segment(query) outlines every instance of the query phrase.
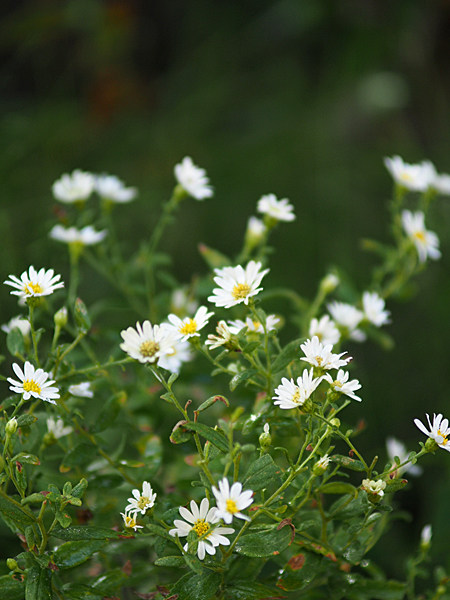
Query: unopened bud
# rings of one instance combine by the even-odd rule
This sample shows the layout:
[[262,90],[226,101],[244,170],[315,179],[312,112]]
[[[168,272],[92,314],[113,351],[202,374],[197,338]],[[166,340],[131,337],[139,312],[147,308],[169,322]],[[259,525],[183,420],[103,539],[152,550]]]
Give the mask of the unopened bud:
[[430,548],[431,544],[432,533],[432,529],[431,525],[427,525],[422,529],[421,536],[421,541],[420,546],[421,550],[425,552],[426,551]]
[[329,273],[322,280],[320,284],[321,289],[324,294],[328,294],[332,292],[339,285],[340,281],[340,279],[334,274]]
[[432,438],[428,438],[425,443],[425,448],[427,452],[432,452],[436,451],[439,447],[436,441]]
[[15,417],[13,417],[13,418],[9,420],[5,427],[6,433],[9,436],[13,435],[17,430],[18,425]]
[[56,326],[61,328],[65,326],[67,324],[68,318],[68,312],[66,307],[63,307],[57,311],[54,316],[54,322]]
[[18,570],[18,566],[17,561],[11,558],[8,558],[6,561],[7,566],[10,571],[14,571]]
[[267,422],[264,426],[264,430],[262,434],[259,437],[259,441],[261,448],[266,448],[270,446],[272,442],[272,439],[270,433],[270,428],[268,423]]

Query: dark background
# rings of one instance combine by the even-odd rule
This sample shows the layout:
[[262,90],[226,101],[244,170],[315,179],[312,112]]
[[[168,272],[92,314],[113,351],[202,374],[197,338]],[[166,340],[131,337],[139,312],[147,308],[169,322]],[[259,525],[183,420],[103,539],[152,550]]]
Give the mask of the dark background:
[[[294,0],[148,1],[62,0],[2,1],[0,9],[0,280],[12,273],[18,275],[30,265],[51,267],[67,278],[67,263],[59,245],[45,240],[54,220],[53,181],[74,168],[113,173],[140,190],[139,200],[120,209],[120,232],[126,250],[134,250],[138,239],[150,234],[162,202],[169,197],[174,184],[173,166],[186,155],[206,169],[216,191],[213,200],[184,202],[178,220],[166,233],[161,246],[174,256],[174,270],[180,281],[188,281],[193,271],[207,272],[196,246],[201,241],[233,255],[239,248],[246,223],[262,194],[271,192],[290,199],[298,216],[294,224],[283,225],[274,233],[269,285],[284,284],[311,298],[319,280],[334,263],[351,273],[361,291],[369,283],[374,259],[359,248],[361,237],[389,240],[387,204],[393,185],[382,157],[400,154],[408,163],[430,158],[440,172],[450,172],[450,2],[410,0]],[[386,435],[395,435],[416,450],[423,436],[413,425],[413,417],[425,418],[425,412],[450,414],[448,387],[450,321],[449,316],[450,197],[433,204],[427,225],[439,235],[444,256],[417,279],[416,295],[410,303],[389,302],[393,323],[387,328],[397,342],[393,351],[386,352],[371,343],[348,346],[356,358],[354,374],[363,384],[363,403],[351,406],[347,419],[352,425],[363,415],[369,429],[356,441],[365,454],[378,454],[384,465]],[[434,533],[433,555],[448,565],[450,455],[440,451],[422,461],[426,473],[394,498],[414,517],[410,523],[399,521],[373,554],[393,576],[401,577],[405,555],[416,545],[421,528],[431,521]],[[1,323],[18,313],[15,300],[4,288],[0,302]],[[94,278],[83,285],[87,304],[103,288]],[[7,353],[2,337],[0,351]],[[289,323],[283,334],[289,339]]]

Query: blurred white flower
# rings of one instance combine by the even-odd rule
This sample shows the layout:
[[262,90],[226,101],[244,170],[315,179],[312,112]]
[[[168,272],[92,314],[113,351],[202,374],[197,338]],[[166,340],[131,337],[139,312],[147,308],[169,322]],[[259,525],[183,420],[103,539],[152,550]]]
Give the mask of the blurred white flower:
[[380,327],[389,322],[390,312],[385,310],[385,301],[375,292],[364,291],[362,299],[364,317],[373,324],[378,327]]
[[168,319],[171,324],[166,324],[165,327],[183,341],[187,340],[191,337],[200,336],[199,331],[209,322],[209,318],[215,313],[211,312],[207,312],[207,308],[205,306],[201,306],[197,311],[193,318],[185,317],[183,320],[174,314],[169,314]]
[[352,305],[342,302],[334,301],[327,305],[328,310],[336,323],[347,330],[349,337],[355,341],[361,342],[366,339],[366,335],[361,330],[357,329],[358,326],[364,317],[364,313]]
[[297,383],[295,384],[293,379],[281,378],[281,384],[273,391],[276,395],[271,399],[275,400],[274,405],[278,405],[282,409],[302,408],[305,403],[321,382],[323,378],[322,377],[314,378],[312,367],[309,372],[306,368],[301,376],[297,378]]
[[340,337],[340,333],[336,326],[334,322],[328,315],[324,315],[320,320],[314,317],[311,321],[309,329],[309,334],[310,338],[317,336],[320,342],[324,345],[334,345],[339,341]]
[[198,307],[198,302],[190,296],[188,294],[184,288],[179,288],[174,290],[171,296],[171,303],[170,310],[179,316],[183,317],[189,314],[195,313]]
[[234,267],[226,267],[222,269],[214,269],[217,275],[214,279],[215,283],[221,287],[213,289],[213,295],[208,297],[208,301],[215,303],[216,306],[228,308],[242,302],[248,304],[249,298],[260,292],[264,288],[259,288],[262,279],[269,270],[260,271],[262,264],[251,260],[244,269],[241,265]]
[[[400,441],[393,437],[388,437],[386,440],[386,446],[388,458],[393,461],[395,456],[399,458],[401,463],[405,462],[408,458],[409,453],[406,449],[405,445]],[[396,468],[397,473],[399,477],[405,472],[409,472],[412,476],[419,476],[422,472],[422,468],[418,465],[409,464],[405,464],[404,466]],[[395,467],[395,463],[393,462],[393,468]]]
[[64,422],[60,417],[56,420],[50,416],[46,421],[47,425],[48,432],[52,434],[56,440],[71,433],[74,429],[70,426],[64,426]]
[[149,482],[145,481],[143,483],[142,495],[139,489],[133,489],[132,492],[133,497],[128,499],[129,504],[125,507],[125,512],[137,513],[140,512],[143,516],[146,511],[154,506],[156,497],[157,494],[153,492],[152,488]]
[[158,361],[158,366],[159,366],[173,373],[179,373],[180,370],[183,363],[193,360],[194,356],[191,345],[188,341],[175,340],[172,347],[172,351],[161,356]]
[[21,316],[16,316],[11,319],[8,323],[1,326],[1,330],[7,333],[11,332],[13,329],[18,328],[21,332],[24,337],[26,337],[29,335],[31,328],[29,321]]
[[445,195],[450,195],[450,175],[446,174],[437,174],[432,183],[432,187],[437,190],[440,194]]
[[370,495],[377,496],[380,498],[384,496],[384,490],[386,487],[386,482],[382,480],[375,480],[363,479],[361,487]]
[[93,174],[76,169],[70,174],[63,174],[59,180],[55,181],[52,187],[52,191],[55,199],[65,203],[70,203],[87,200],[94,190],[95,186],[95,178]]
[[54,275],[53,269],[46,270],[43,268],[38,271],[35,270],[33,266],[30,266],[28,271],[23,272],[20,279],[13,275],[8,276],[11,279],[3,282],[17,289],[9,293],[25,299],[29,297],[38,297],[52,294],[56,289],[64,287],[64,283],[59,281],[61,275]]
[[251,216],[248,221],[247,225],[246,234],[246,242],[253,246],[260,242],[263,238],[266,231],[266,226],[263,221],[254,216]]
[[102,241],[108,233],[108,230],[96,231],[93,226],[87,226],[79,230],[74,227],[65,228],[61,225],[57,224],[51,230],[49,234],[51,238],[64,243],[70,244],[93,245]]
[[362,387],[358,380],[354,379],[355,380],[348,381],[349,373],[339,369],[335,380],[328,372],[324,377],[325,380],[328,381],[333,388],[335,392],[347,395],[349,397],[357,401],[361,401],[361,399],[353,393]]
[[426,414],[430,430],[427,430],[424,424],[418,419],[414,419],[414,423],[420,430],[423,433],[433,440],[440,447],[450,452],[450,445],[449,441],[450,431],[449,423],[448,419],[444,419],[442,414],[433,414],[433,424],[431,424],[429,414]]
[[172,333],[168,331],[165,327],[156,325],[152,326],[150,321],[146,320],[142,325],[137,321],[136,328],[130,327],[120,333],[125,343],[120,344],[120,348],[128,354],[132,358],[137,360],[142,363],[153,363],[158,362],[161,357],[174,351],[174,347],[175,339]]
[[288,199],[284,199],[278,200],[274,194],[269,194],[262,196],[258,202],[257,207],[258,212],[265,214],[278,221],[293,221],[296,217],[293,212],[294,206],[290,204]]
[[429,523],[428,525],[424,526],[421,533],[421,546],[425,549],[429,547],[431,543],[432,535],[432,527]]
[[432,259],[436,260],[441,257],[441,253],[439,250],[439,240],[437,235],[434,232],[426,230],[424,221],[425,217],[424,213],[420,211],[413,213],[408,210],[403,210],[401,216],[403,228],[416,247],[419,257],[420,262],[425,262],[428,256]]
[[217,507],[216,517],[223,519],[225,523],[230,524],[234,517],[249,521],[251,519],[240,512],[247,508],[253,501],[253,490],[248,490],[242,491],[242,484],[239,482],[234,482],[230,488],[228,480],[224,477],[218,484],[218,489],[214,486],[211,488],[216,499]]
[[435,179],[437,174],[433,164],[429,161],[423,161],[418,164],[406,164],[400,156],[395,156],[392,158],[385,158],[384,162],[396,183],[412,191],[426,191]]
[[90,389],[91,383],[89,382],[83,382],[79,384],[71,385],[68,389],[69,393],[74,396],[81,397],[92,398],[94,395],[93,391]]
[[313,336],[312,340],[308,340],[300,346],[306,357],[301,357],[300,360],[303,360],[315,367],[327,370],[332,369],[337,369],[345,365],[353,359],[351,357],[341,358],[346,352],[339,354],[332,354],[332,345],[330,344],[323,346],[320,342],[317,336]]
[[8,382],[12,384],[9,389],[19,394],[23,394],[24,401],[31,397],[38,398],[56,405],[54,399],[60,397],[58,388],[50,385],[56,382],[53,380],[48,380],[49,374],[44,371],[40,368],[36,370],[30,362],[26,361],[24,365],[24,372],[17,363],[13,363],[12,367],[16,375],[20,380],[20,382],[8,377]]
[[175,176],[178,182],[187,193],[198,200],[202,200],[213,195],[213,188],[209,185],[209,181],[205,170],[194,165],[190,157],[185,157],[182,162],[176,165],[174,169]]
[[[248,327],[248,333],[264,333],[264,329],[262,324],[258,321],[254,321],[248,316],[245,321],[239,320],[232,320],[228,321],[230,326],[230,330],[233,334],[237,334],[243,327]],[[268,315],[266,319],[266,330],[269,331],[276,329],[276,324],[281,320],[274,315]]]
[[127,203],[133,200],[137,195],[138,191],[135,187],[126,188],[124,182],[114,175],[109,175],[103,174],[95,177],[95,188],[100,197],[111,202],[122,203]]

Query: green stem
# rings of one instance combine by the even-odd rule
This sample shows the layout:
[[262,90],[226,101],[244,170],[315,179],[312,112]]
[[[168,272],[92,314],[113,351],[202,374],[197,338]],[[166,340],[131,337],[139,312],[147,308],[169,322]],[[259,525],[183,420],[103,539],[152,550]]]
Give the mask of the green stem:
[[38,352],[36,334],[34,324],[34,307],[30,302],[29,307],[29,319],[32,339],[34,352],[34,356],[36,363],[37,367],[40,368],[40,364]]

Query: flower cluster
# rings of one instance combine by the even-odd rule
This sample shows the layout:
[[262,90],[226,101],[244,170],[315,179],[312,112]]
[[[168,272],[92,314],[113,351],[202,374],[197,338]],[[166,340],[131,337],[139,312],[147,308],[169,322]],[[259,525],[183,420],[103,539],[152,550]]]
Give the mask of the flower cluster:
[[421,163],[413,164],[405,163],[401,157],[397,155],[391,158],[385,158],[384,161],[387,168],[398,185],[411,191],[427,192],[429,190],[434,190],[443,195],[450,195],[450,175],[446,174],[438,174],[433,164],[429,161],[422,161]]
[[135,531],[144,527],[137,524],[137,514],[140,513],[143,517],[149,508],[150,510],[154,505],[157,494],[153,492],[150,482],[143,481],[142,494],[139,489],[132,489],[132,496],[134,497],[128,499],[129,504],[125,507],[125,513],[120,513],[123,518],[125,527],[134,529]]
[[126,188],[124,183],[120,179],[115,176],[107,175],[96,175],[76,169],[70,174],[63,174],[59,180],[55,181],[52,187],[53,196],[59,201],[67,204],[83,202],[87,200],[95,190],[100,198],[107,200],[114,203],[126,203],[131,201],[137,196],[137,192],[136,188]]

